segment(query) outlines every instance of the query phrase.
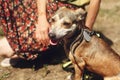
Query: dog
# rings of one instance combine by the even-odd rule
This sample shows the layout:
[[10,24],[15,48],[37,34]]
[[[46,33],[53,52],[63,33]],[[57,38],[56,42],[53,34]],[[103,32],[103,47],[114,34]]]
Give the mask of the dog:
[[51,19],[50,21],[51,25],[51,27],[49,31],[49,36],[53,44],[57,44],[59,42],[63,40],[64,44],[64,47],[65,51],[69,58],[71,60],[74,67],[75,72],[74,74],[74,78],[69,80],[82,80],[82,78],[83,72],[85,68],[92,72],[96,73],[100,75],[105,79],[103,80],[120,80],[120,55],[117,53],[111,48],[109,46],[105,41],[97,36],[96,35],[97,33],[93,32],[95,31],[90,30],[85,27],[82,27],[85,25],[81,24],[85,21],[84,20],[86,12],[82,9],[73,10],[63,7],[65,8],[60,8]]

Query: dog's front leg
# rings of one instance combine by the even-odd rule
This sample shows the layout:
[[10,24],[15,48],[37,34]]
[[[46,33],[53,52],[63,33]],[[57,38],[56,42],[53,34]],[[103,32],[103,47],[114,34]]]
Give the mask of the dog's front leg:
[[75,80],[82,80],[82,77],[84,69],[85,63],[81,57],[80,61],[78,61],[74,64],[75,74]]
[[[82,80],[82,76],[85,64],[84,60],[81,58],[77,58],[77,56],[73,56],[70,52],[69,57],[72,62],[73,63],[75,72],[73,80]],[[72,79],[71,78],[71,80],[72,80]]]
[[75,63],[74,67],[75,71],[74,78],[74,80],[82,80],[82,72]]

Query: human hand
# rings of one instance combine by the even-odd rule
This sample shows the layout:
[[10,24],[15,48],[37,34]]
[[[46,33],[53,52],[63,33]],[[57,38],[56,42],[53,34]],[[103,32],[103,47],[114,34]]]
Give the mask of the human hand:
[[43,44],[44,47],[49,45],[49,41],[48,32],[50,25],[47,20],[46,17],[46,15],[41,15],[39,16],[38,17],[38,22],[36,26],[36,29],[35,34],[36,38],[39,42]]

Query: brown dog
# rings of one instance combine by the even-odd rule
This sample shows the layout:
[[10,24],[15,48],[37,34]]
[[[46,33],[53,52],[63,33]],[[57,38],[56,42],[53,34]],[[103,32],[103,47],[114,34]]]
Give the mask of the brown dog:
[[81,25],[82,21],[83,17],[84,19],[85,11],[81,9],[79,9],[74,11],[66,8],[60,8],[52,18],[51,21],[51,26],[50,30],[49,35],[51,39],[51,42],[55,43],[56,42],[60,40],[63,40],[64,42],[64,46],[67,53],[69,53],[69,57],[72,62],[74,66],[75,72],[74,80],[80,80],[82,79],[81,75],[82,76],[84,69],[84,68],[88,69],[88,70],[96,73],[104,77],[104,80],[120,80],[120,56],[114,51],[100,38],[95,35],[96,33],[88,29],[81,27],[84,25]]

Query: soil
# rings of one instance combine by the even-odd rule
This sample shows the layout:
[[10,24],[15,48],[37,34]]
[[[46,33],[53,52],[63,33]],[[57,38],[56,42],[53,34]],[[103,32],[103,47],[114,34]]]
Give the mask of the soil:
[[[22,60],[18,62],[17,61],[17,65],[9,67],[5,67],[5,68],[0,66],[0,80],[66,80],[67,76],[71,74],[72,71],[70,70],[65,70],[62,68],[62,64],[67,60],[67,58],[62,47],[60,46],[55,46],[54,49],[48,50],[48,51],[41,54],[39,58],[33,61],[30,61]],[[104,37],[103,37],[110,46],[119,54],[120,54],[120,17],[120,0],[102,0],[100,11],[93,29],[101,33]],[[99,76],[90,72],[86,71],[85,76],[85,80],[102,80]],[[1,57],[0,56],[0,61],[1,61],[5,58]],[[97,79],[95,78],[93,77],[97,77]]]

